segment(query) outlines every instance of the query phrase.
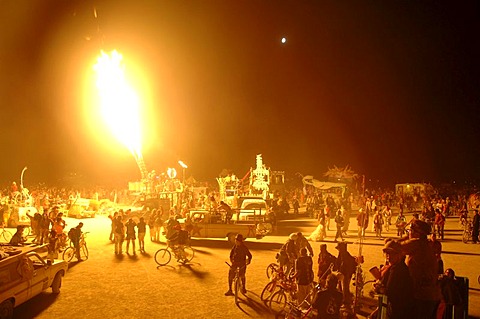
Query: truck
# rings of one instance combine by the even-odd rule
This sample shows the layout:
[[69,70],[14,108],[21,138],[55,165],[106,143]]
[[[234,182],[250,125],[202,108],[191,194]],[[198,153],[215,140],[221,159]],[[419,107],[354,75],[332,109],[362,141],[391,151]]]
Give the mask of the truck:
[[184,225],[185,229],[189,231],[191,237],[196,238],[226,238],[233,243],[236,235],[241,234],[246,238],[255,238],[260,239],[269,233],[262,223],[233,223],[235,222],[226,223],[223,216],[217,212],[205,210],[192,210],[187,213],[187,217],[178,221]]
[[45,246],[32,247],[28,246],[17,247],[9,246],[2,246],[0,252],[0,318],[13,318],[13,308],[25,302],[49,288],[52,288],[52,293],[59,294],[63,277],[66,273],[68,268],[68,263],[62,260],[47,261],[37,252]]
[[238,200],[238,204],[239,208],[234,210],[236,213],[233,214],[232,220],[239,222],[245,222],[243,221],[252,222],[266,222],[266,216],[268,212],[268,206],[266,202],[263,198],[250,196],[251,197],[240,197]]

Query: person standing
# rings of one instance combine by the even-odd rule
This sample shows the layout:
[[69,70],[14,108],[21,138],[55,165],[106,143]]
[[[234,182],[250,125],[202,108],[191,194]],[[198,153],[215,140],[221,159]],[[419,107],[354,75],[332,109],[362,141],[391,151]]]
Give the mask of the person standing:
[[381,238],[382,238],[382,231],[384,222],[383,217],[383,215],[378,211],[377,206],[374,210],[373,220],[376,237]]
[[473,243],[477,243],[479,238],[480,218],[479,212],[476,208],[474,211],[474,214],[472,226],[473,226],[472,231],[472,237]]
[[326,229],[326,216],[324,210],[320,210],[318,215],[319,229],[319,234],[320,240],[324,240],[327,236]]
[[136,224],[131,217],[129,219],[125,225],[126,231],[126,253],[129,254],[129,246],[131,242],[132,244],[133,255],[136,255],[135,246],[136,234],[135,230]]
[[58,259],[59,247],[59,236],[58,238],[57,233],[53,228],[50,232],[48,240],[48,248],[47,246],[48,251],[47,256],[47,260],[48,260],[53,263],[54,259]]
[[333,267],[336,263],[336,257],[331,254],[331,253],[327,251],[327,245],[325,244],[321,244],[320,247],[320,252],[318,258],[318,270],[317,275],[319,279],[318,282],[323,286],[325,285],[326,277],[330,274]]
[[[442,213],[440,209],[436,209],[435,214],[435,218],[434,222],[436,231],[439,238],[442,240],[444,239],[444,231],[445,221],[445,217]],[[443,275],[443,270],[442,273]]]
[[406,261],[408,268],[414,284],[414,319],[435,319],[435,315],[440,298],[440,290],[438,284],[438,264],[433,250],[428,241],[427,237],[431,231],[431,227],[426,222],[419,220],[414,220],[410,226],[409,237],[400,239],[403,253],[407,256]]
[[78,261],[83,261],[83,259],[81,259],[80,252],[80,240],[82,236],[82,230],[83,224],[81,221],[74,229],[71,236],[71,241],[75,249],[75,255]]
[[344,276],[341,279],[342,286],[342,290],[344,297],[344,303],[348,305],[351,303],[351,298],[350,285],[352,277],[356,270],[357,264],[355,258],[348,252],[347,247],[347,242],[339,242],[336,247],[339,253],[338,254],[335,267],[335,270],[337,270]]
[[386,230],[389,231],[389,228],[391,224],[392,212],[390,206],[386,205],[382,211],[383,217],[384,217],[385,225]]
[[334,239],[335,243],[339,237],[343,242],[344,240],[342,232],[342,228],[344,225],[344,219],[342,213],[343,212],[339,209],[338,209],[335,216],[336,230],[335,241]]
[[44,211],[44,212],[40,221],[40,233],[41,233],[40,237],[40,241],[36,243],[38,243],[41,245],[48,242],[48,237],[51,221],[49,218],[47,211]]
[[396,220],[395,224],[397,228],[397,236],[401,237],[404,235],[406,224],[407,226],[406,217],[402,214],[404,213],[400,210]]
[[124,239],[125,230],[124,225],[122,221],[122,217],[120,215],[116,217],[115,223],[114,238],[115,250],[115,254],[120,254],[124,253],[122,248]]
[[145,244],[144,240],[146,233],[146,224],[144,220],[144,217],[141,217],[139,222],[137,225],[138,234],[139,248],[140,252],[146,253],[145,252]]
[[[293,276],[296,280],[298,289],[297,290],[297,304],[303,308],[305,308],[307,304],[304,304],[304,301],[309,294],[312,287],[314,277],[313,268],[313,261],[311,256],[307,255],[307,250],[304,246],[300,251],[300,255],[295,264],[295,272]],[[311,300],[307,300],[307,302],[311,302]]]
[[113,216],[111,215],[109,215],[109,219],[111,219],[111,231],[109,237],[109,239],[112,243],[114,240],[114,229],[115,221],[118,215],[118,212],[114,212]]
[[241,280],[241,290],[243,294],[247,294],[246,285],[246,266],[250,264],[252,259],[252,255],[247,247],[244,243],[244,238],[242,234],[237,234],[235,238],[235,244],[231,250],[230,255],[231,266],[228,275],[228,284],[229,290],[224,294],[227,296],[233,296],[232,287],[233,280],[235,276],[236,269],[239,269],[239,276]]
[[155,225],[156,213],[156,209],[153,209],[150,215],[149,216],[148,222],[150,238],[153,243],[155,240],[156,235],[155,234]]
[[376,293],[384,294],[387,296],[388,304],[387,311],[389,319],[398,319],[411,318],[413,311],[413,281],[411,277],[402,252],[401,244],[393,240],[387,242],[383,251],[386,257],[386,261],[389,266],[386,269],[378,283],[373,286]]
[[358,212],[357,218],[358,232],[358,236],[359,238],[363,238],[365,237],[366,229],[368,228],[368,224],[369,220],[368,213],[362,208],[360,208]]

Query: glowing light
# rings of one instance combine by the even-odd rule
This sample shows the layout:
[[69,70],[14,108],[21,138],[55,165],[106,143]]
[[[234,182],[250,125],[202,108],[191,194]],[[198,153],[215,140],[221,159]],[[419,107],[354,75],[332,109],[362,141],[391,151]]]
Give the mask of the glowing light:
[[189,167],[182,161],[180,159],[178,162],[181,167],[185,169]]
[[108,54],[102,51],[94,67],[97,76],[96,83],[100,100],[100,111],[103,119],[115,137],[123,144],[127,147],[137,160],[142,158],[141,151],[141,136],[139,106],[139,98],[126,79],[122,62],[123,56],[115,50]]
[[284,36],[281,40],[282,43],[285,44],[287,40],[286,39]]

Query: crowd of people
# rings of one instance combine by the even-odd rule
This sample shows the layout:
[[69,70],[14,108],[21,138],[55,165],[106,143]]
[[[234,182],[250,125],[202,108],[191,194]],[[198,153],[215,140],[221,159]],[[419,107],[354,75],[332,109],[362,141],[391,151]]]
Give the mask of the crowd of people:
[[[26,213],[30,220],[30,225],[33,238],[32,243],[41,246],[46,245],[48,252],[47,259],[52,261],[59,258],[59,253],[65,249],[69,239],[75,249],[75,255],[78,260],[82,261],[80,254],[80,240],[82,232],[83,223],[79,222],[78,226],[71,228],[67,233],[65,229],[67,225],[63,217],[63,213],[59,211],[58,206],[53,206],[50,210],[44,209],[42,213],[36,211],[32,216],[28,210]],[[15,246],[23,246],[27,241],[25,231],[26,225],[17,225],[15,234],[12,237],[9,244]]]

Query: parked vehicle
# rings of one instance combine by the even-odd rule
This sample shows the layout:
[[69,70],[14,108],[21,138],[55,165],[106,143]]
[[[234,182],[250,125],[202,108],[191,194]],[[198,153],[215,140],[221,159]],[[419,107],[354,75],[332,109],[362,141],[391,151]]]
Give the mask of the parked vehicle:
[[185,224],[185,229],[189,231],[192,238],[227,238],[233,242],[236,235],[240,233],[246,238],[255,238],[260,239],[268,233],[268,227],[264,227],[263,223],[226,223],[224,217],[218,213],[205,210],[191,210],[186,218],[178,220],[181,224]]
[[30,299],[51,287],[53,293],[59,294],[63,276],[67,273],[68,265],[64,260],[54,260],[54,262],[48,262],[35,251],[44,246],[36,247],[21,247],[3,246],[0,255],[5,257],[0,260],[0,314],[2,319],[12,318],[14,308]]

